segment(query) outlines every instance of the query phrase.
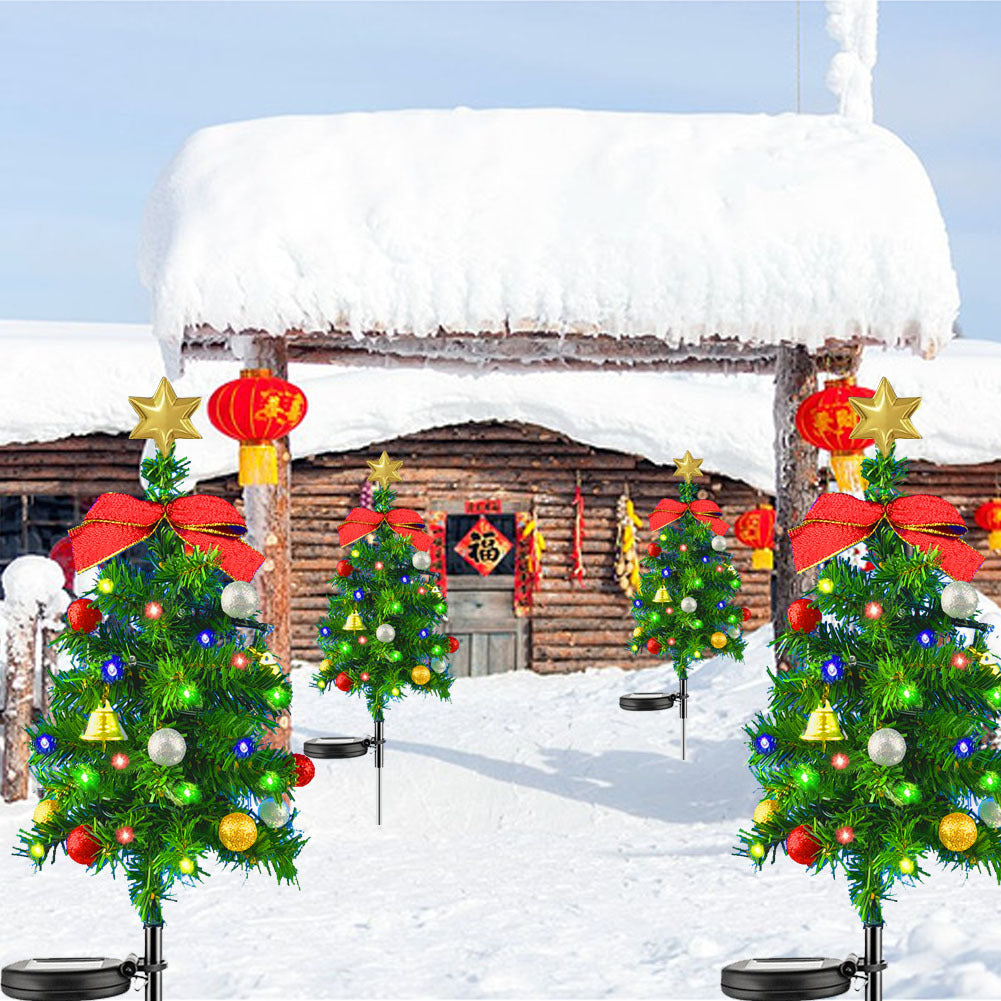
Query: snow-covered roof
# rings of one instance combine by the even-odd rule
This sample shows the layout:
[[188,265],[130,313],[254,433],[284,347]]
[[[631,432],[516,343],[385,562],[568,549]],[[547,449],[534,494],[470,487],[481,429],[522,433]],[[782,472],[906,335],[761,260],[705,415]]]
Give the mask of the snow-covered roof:
[[[764,375],[609,370],[439,373],[417,368],[329,368],[313,365],[292,365],[289,377],[307,392],[310,412],[290,439],[294,457],[358,448],[429,428],[472,421],[514,420],[541,425],[587,444],[638,455],[658,463],[670,463],[685,447],[706,458],[705,469],[741,479],[766,492],[774,489],[772,378]],[[0,402],[0,443],[53,440],[72,434],[129,431],[136,422],[126,397],[152,393],[164,370],[148,326],[137,325],[58,324],[0,321],[0,351],[5,361]],[[863,385],[875,386],[885,373],[899,394],[924,398],[914,420],[923,439],[901,443],[905,455],[950,464],[988,462],[1001,456],[1001,342],[955,339],[931,362],[899,350],[865,349],[858,378]],[[211,427],[202,409],[194,420],[204,439],[178,442],[190,459],[196,481],[236,470],[237,445]],[[239,374],[238,362],[194,361],[174,384],[179,395],[208,397],[217,386]]]
[[820,115],[658,114],[543,109],[479,111],[460,109],[279,117],[205,128],[190,137],[160,177],[148,203],[140,254],[140,273],[152,296],[154,329],[173,367],[186,326],[282,334],[288,330],[406,333],[424,337],[439,332],[570,332],[657,337],[673,346],[696,344],[715,335],[757,346],[791,341],[819,349],[828,339],[858,339],[932,354],[950,338],[960,302],[944,224],[932,186],[917,156],[894,134],[870,123]]

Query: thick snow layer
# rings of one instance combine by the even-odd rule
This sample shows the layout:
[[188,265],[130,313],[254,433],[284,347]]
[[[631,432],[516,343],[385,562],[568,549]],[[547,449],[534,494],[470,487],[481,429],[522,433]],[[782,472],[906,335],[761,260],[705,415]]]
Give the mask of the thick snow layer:
[[[812,875],[785,857],[759,875],[729,852],[760,796],[747,767],[742,725],[767,703],[767,630],[752,635],[744,665],[716,660],[692,675],[689,761],[680,762],[676,713],[622,713],[616,699],[624,692],[657,689],[674,676],[660,668],[630,674],[612,669],[564,676],[506,675],[456,681],[451,705],[411,698],[388,715],[383,828],[375,826],[372,759],[318,762],[316,779],[297,793],[298,822],[310,840],[299,859],[301,889],[279,888],[263,873],[248,880],[221,870],[165,907],[166,994],[173,998],[717,998],[721,965],[749,956],[842,955],[862,948],[862,932],[843,881]],[[887,994],[896,998],[1001,997],[1001,954],[996,931],[997,884],[987,875],[964,876],[936,868],[925,884],[905,891],[886,911]],[[38,955],[122,955],[141,946],[141,932],[123,884],[93,876],[65,857],[35,876],[21,860],[0,852],[0,880],[5,900],[17,900],[17,920],[5,922],[0,963]],[[318,696],[303,669],[294,674],[295,747],[312,735],[367,733],[371,725],[360,701],[335,693]],[[0,843],[11,844],[34,804],[0,805]]]
[[12,614],[21,610],[31,615],[42,609],[65,610],[65,573],[57,562],[41,555],[22,555],[10,562],[0,576],[5,597],[5,603]]
[[558,331],[658,337],[671,344],[692,344],[714,334],[752,344],[792,341],[817,348],[830,338],[853,338],[933,352],[950,338],[959,302],[944,223],[931,184],[917,156],[897,137],[881,127],[836,116],[592,112],[561,109],[473,110],[461,108],[272,118],[205,128],[189,138],[159,179],[149,199],[140,252],[140,275],[152,294],[154,328],[173,364],[186,325],[281,334],[289,329],[409,332]]
[[[765,492],[774,488],[772,377],[608,370],[570,372],[531,370],[524,373],[438,373],[420,369],[352,368],[293,365],[289,376],[307,392],[310,412],[291,438],[294,457],[361,447],[438,426],[480,420],[517,420],[539,424],[596,447],[615,449],[667,464],[687,448],[706,458],[704,469],[738,478]],[[0,443],[54,440],[71,434],[130,431],[137,420],[126,398],[151,394],[163,373],[163,363],[148,327],[133,325],[55,324],[0,321],[3,356],[10,364],[0,404]],[[924,398],[914,420],[923,439],[899,443],[904,455],[947,464],[988,462],[1001,456],[1001,343],[954,339],[933,361],[905,352],[874,347],[864,350],[859,376],[861,384],[873,386],[886,374],[900,394]],[[201,409],[194,418],[203,439],[178,442],[179,449],[191,459],[193,480],[234,472],[237,444],[214,430]],[[174,384],[178,394],[208,397],[217,386],[239,374],[237,362],[192,362]]]

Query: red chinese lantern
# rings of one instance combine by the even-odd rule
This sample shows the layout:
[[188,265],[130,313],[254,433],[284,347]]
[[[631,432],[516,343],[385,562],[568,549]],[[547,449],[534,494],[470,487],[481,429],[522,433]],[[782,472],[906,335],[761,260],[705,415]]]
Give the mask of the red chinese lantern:
[[269,369],[246,369],[241,372],[240,378],[218,388],[210,397],[207,409],[212,424],[225,435],[240,441],[239,485],[277,484],[277,456],[273,441],[290,433],[303,419],[307,410],[306,397],[300,389],[285,380],[275,377]]
[[862,489],[865,485],[861,475],[862,451],[874,444],[873,439],[853,439],[851,434],[860,419],[848,401],[853,397],[871,398],[875,395],[873,390],[855,385],[853,377],[829,380],[824,389],[808,397],[797,410],[796,427],[805,440],[816,447],[831,452],[831,464],[839,489],[852,492]]
[[742,543],[752,548],[752,569],[774,569],[774,530],[776,517],[774,507],[763,502],[756,508],[741,515],[735,522],[734,531],[736,538]]
[[975,514],[975,522],[979,527],[988,532],[988,546],[994,553],[1001,553],[1001,497],[997,497],[979,506]]

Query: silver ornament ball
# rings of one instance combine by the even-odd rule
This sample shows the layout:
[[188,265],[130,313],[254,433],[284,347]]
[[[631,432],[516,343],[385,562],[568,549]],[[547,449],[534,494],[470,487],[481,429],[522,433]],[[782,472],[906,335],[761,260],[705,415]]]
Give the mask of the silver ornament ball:
[[734,625],[728,627],[726,631],[727,635],[732,639],[738,638],[741,634],[740,628]]
[[875,764],[888,767],[898,764],[904,759],[906,752],[906,740],[897,730],[888,727],[876,730],[868,740],[867,751],[870,758]]
[[231,618],[246,618],[257,612],[259,607],[256,589],[252,584],[241,581],[232,581],[223,588],[220,601],[223,612]]
[[714,551],[721,552],[726,551],[728,543],[725,537],[720,535],[715,535],[711,542],[711,546]]
[[150,737],[147,744],[147,751],[150,758],[156,764],[166,767],[176,765],[182,761],[186,753],[186,740],[180,732],[172,728],[163,728],[154,732]]
[[951,581],[943,590],[940,601],[943,612],[952,618],[961,619],[970,617],[976,612],[978,601],[977,590],[969,583],[958,581]]
[[291,813],[287,804],[269,798],[262,801],[259,807],[258,814],[262,822],[273,829],[284,826],[289,820]]
[[438,674],[443,674],[447,669],[448,665],[446,661],[433,659],[430,665],[433,671]]
[[425,571],[429,569],[431,565],[431,557],[427,552],[421,551],[416,551],[412,558],[412,564],[414,568],[421,571]]
[[686,596],[681,600],[680,605],[683,612],[692,613],[696,611],[697,607],[697,600],[690,596]]
[[376,630],[376,637],[380,642],[385,643],[392,642],[396,635],[395,627],[388,623],[381,623]]
[[1001,828],[1001,807],[993,798],[988,798],[981,803],[979,809],[979,819],[986,825],[993,828]]

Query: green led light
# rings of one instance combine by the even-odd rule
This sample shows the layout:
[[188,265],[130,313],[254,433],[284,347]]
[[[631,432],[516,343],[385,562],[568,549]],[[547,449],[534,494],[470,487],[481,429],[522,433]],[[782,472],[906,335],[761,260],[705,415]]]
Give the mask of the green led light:
[[182,856],[178,862],[178,870],[185,875],[189,875],[193,873],[195,869],[195,863],[189,856]]
[[290,700],[290,693],[285,687],[278,687],[270,693],[269,698],[273,705],[280,708],[288,704]]
[[440,615],[444,615],[447,611],[448,605],[444,602],[440,602],[435,605],[435,611]]
[[920,699],[920,691],[912,685],[905,684],[900,687],[899,692],[900,700],[906,704],[913,704]]
[[281,785],[281,781],[278,775],[272,771],[268,771],[261,776],[261,787],[269,791],[276,789]]
[[660,621],[661,617],[659,612],[654,611],[649,615],[650,621],[655,623]]
[[45,847],[41,842],[35,841],[30,845],[30,853],[33,858],[37,860],[44,858],[46,851]]
[[339,649],[341,653],[347,655],[351,653],[352,647],[350,643],[346,641],[339,643]]
[[810,788],[818,782],[819,776],[815,770],[805,766],[798,769],[796,773],[796,780],[803,788]]
[[201,800],[201,795],[199,787],[191,783],[183,783],[174,788],[174,795],[183,805],[192,805],[197,803]]
[[702,628],[704,624],[701,619],[697,618],[693,620],[692,625],[693,629],[698,630]]
[[995,705],[1001,705],[1001,688],[996,688],[988,694],[988,698],[991,703]]
[[905,856],[900,859],[898,866],[901,873],[908,875],[913,874],[915,870],[915,862],[910,858]]
[[185,704],[190,705],[197,701],[199,694],[198,690],[194,686],[186,685],[180,690],[180,698]]
[[703,587],[704,583],[703,579],[700,577],[695,577],[692,581],[692,587],[695,589],[700,589]]
[[749,855],[756,860],[764,857],[765,853],[765,846],[759,842],[752,843],[749,848]]
[[909,783],[902,783],[896,787],[895,792],[898,799],[904,804],[911,805],[918,803],[921,799],[921,794],[920,790],[916,785]]
[[443,648],[439,645],[432,646],[431,652],[432,656],[437,658],[442,656],[443,652]]
[[394,662],[397,662],[401,660],[403,655],[399,650],[393,649],[389,654],[389,659]]
[[992,791],[998,788],[999,782],[999,777],[997,773],[992,771],[984,773],[979,782],[980,786],[988,791]]
[[402,603],[398,600],[394,600],[390,606],[390,611],[395,614],[397,614],[401,612],[403,608]]
[[92,771],[82,766],[77,772],[76,777],[76,781],[78,785],[84,788],[91,786],[97,779],[97,775]]

